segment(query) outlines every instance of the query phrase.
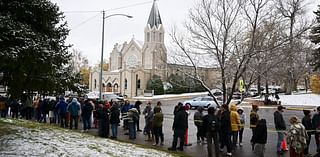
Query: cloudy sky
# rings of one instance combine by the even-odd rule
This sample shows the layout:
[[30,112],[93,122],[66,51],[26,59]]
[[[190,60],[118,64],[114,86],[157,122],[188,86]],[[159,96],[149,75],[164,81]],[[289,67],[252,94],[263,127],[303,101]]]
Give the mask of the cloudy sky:
[[[61,11],[65,12],[65,19],[68,23],[69,30],[71,30],[67,39],[67,43],[72,44],[74,49],[81,51],[83,55],[89,59],[89,64],[93,65],[100,62],[101,53],[102,15],[102,10],[105,10],[107,15],[118,13],[128,14],[134,17],[131,19],[120,16],[116,16],[106,19],[105,24],[105,44],[104,58],[108,59],[111,51],[115,43],[122,43],[125,41],[129,41],[133,37],[139,40],[143,41],[144,29],[146,25],[150,11],[152,6],[153,0],[76,0],[50,0],[54,3],[57,3]],[[167,33],[165,35],[167,46],[168,46],[169,37],[168,33],[173,26],[176,25],[181,26],[183,22],[187,17],[189,9],[193,6],[196,0],[157,0],[158,6],[164,27]],[[315,5],[308,10],[311,16],[311,10],[316,10]],[[318,0],[309,0],[314,3]]]
[[[105,24],[105,49],[104,58],[107,59],[115,43],[122,43],[125,41],[130,41],[133,36],[135,39],[143,41],[144,29],[146,25],[150,11],[152,6],[153,0],[77,0],[50,0],[54,3],[57,3],[61,11],[65,12],[66,20],[71,31],[67,39],[67,43],[73,44],[73,48],[82,52],[82,54],[89,59],[89,64],[92,65],[100,62],[101,52],[102,14],[101,10],[105,10],[107,15],[118,13],[128,14],[134,17],[131,19],[120,16],[111,17],[106,19]],[[181,24],[188,14],[188,9],[192,7],[194,0],[157,0],[157,2],[163,24],[167,32],[175,24]],[[168,38],[168,32],[165,37]]]

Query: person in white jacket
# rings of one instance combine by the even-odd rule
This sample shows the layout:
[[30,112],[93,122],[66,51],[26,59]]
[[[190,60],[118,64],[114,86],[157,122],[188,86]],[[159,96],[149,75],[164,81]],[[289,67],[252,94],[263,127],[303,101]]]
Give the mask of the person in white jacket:
[[246,118],[246,114],[245,116],[244,109],[242,107],[238,107],[237,111],[240,117],[240,124],[241,122],[239,133],[238,131],[239,135],[239,146],[241,147],[243,146],[242,142],[244,129]]

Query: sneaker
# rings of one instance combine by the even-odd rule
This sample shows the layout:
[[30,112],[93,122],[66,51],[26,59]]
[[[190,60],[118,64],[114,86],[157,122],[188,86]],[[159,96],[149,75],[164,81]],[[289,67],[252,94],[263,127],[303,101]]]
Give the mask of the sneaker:
[[207,142],[206,141],[202,141],[202,144],[207,144]]
[[197,140],[197,143],[201,143],[201,140]]
[[143,131],[139,129],[138,131],[137,129],[137,132],[141,132]]
[[230,152],[226,153],[226,156],[232,156],[232,154],[233,153]]
[[154,143],[153,146],[157,146],[157,143]]
[[239,143],[239,146],[242,147],[244,145],[241,143]]
[[160,146],[163,146],[165,144],[162,142],[161,141]]
[[183,151],[183,147],[178,147],[180,148],[176,148],[178,149],[176,150]]
[[224,150],[225,149],[221,149],[220,147],[220,152],[223,152]]

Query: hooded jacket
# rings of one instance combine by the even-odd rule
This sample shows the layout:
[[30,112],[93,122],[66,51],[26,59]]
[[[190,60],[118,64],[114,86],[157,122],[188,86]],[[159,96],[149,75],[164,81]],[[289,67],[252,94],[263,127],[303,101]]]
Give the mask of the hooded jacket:
[[78,116],[80,113],[80,105],[77,100],[76,98],[73,98],[71,103],[68,105],[67,109],[70,113],[72,116]]
[[237,107],[235,105],[231,105],[230,108],[230,115],[231,127],[232,131],[239,131],[240,127],[240,117],[238,113],[237,112]]

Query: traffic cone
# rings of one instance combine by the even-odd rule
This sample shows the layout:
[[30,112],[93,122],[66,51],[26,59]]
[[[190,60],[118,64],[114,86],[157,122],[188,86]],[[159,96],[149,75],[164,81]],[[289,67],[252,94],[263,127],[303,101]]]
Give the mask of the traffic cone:
[[287,143],[285,137],[282,142],[281,149],[282,147],[282,151],[288,151],[287,147]]

